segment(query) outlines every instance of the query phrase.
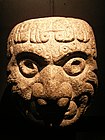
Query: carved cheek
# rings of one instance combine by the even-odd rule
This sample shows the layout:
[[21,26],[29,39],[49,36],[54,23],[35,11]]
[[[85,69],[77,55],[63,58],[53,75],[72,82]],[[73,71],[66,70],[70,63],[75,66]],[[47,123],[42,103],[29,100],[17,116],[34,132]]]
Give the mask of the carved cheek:
[[96,75],[93,71],[94,68],[95,70],[95,66],[94,65],[92,66],[88,64],[87,64],[86,60],[85,60],[82,58],[77,57],[76,59],[76,57],[71,59],[63,66],[64,71],[69,75],[72,82],[71,83],[73,90],[73,94],[72,98],[77,97],[78,97],[82,94],[88,94],[89,96],[94,94],[94,90],[96,84],[97,86],[97,79]]

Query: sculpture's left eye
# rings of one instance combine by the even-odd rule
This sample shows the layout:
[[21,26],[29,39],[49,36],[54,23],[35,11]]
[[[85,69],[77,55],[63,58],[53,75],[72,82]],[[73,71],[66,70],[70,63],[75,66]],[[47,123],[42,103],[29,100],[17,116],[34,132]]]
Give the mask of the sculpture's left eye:
[[69,60],[63,67],[64,71],[69,75],[72,76],[76,76],[80,74],[80,72],[81,74],[85,67],[85,60],[82,58],[73,58]]
[[36,76],[34,75],[38,72],[38,68],[36,64],[33,60],[29,59],[26,59],[19,62],[19,69],[21,73],[24,77],[31,78],[34,76]]

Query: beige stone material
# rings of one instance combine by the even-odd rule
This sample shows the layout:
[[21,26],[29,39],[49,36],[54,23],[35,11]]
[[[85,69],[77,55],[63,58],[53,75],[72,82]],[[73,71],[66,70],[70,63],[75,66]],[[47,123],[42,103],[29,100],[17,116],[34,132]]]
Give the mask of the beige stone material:
[[93,31],[90,25],[86,21],[79,19],[74,18],[56,17],[45,17],[47,18],[32,19],[22,22],[15,26],[8,37],[7,54],[9,62],[7,68],[8,74],[9,72],[7,81],[9,86],[11,86],[11,94],[17,94],[29,103],[29,108],[26,109],[26,115],[31,114],[35,119],[39,120],[43,120],[47,125],[52,126],[62,126],[62,127],[70,125],[78,120],[85,112],[88,106],[90,105],[91,99],[94,94],[95,90],[98,85],[97,75],[96,74],[97,66],[96,59],[97,55],[95,39]]

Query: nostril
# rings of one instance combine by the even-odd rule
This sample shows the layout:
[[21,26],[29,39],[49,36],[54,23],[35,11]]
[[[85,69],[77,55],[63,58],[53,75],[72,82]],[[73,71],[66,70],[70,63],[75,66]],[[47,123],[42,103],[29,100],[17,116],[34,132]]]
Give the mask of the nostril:
[[67,106],[70,101],[70,99],[68,98],[60,98],[57,103],[59,107],[63,107]]

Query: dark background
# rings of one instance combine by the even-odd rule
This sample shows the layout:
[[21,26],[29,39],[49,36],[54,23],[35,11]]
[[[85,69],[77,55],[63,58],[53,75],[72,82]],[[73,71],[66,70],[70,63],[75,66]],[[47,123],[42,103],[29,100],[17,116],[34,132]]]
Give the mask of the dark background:
[[[28,19],[35,18],[43,17],[56,16],[73,17],[82,19],[88,22],[92,27],[95,35],[97,48],[98,55],[97,59],[98,67],[98,76],[99,84],[97,93],[95,94],[94,101],[91,106],[87,111],[85,115],[91,118],[96,121],[94,122],[93,120],[93,125],[98,128],[98,131],[101,127],[102,132],[96,134],[92,133],[91,138],[97,140],[95,139],[99,138],[99,140],[103,140],[105,139],[103,135],[102,130],[104,133],[104,128],[102,129],[103,124],[105,124],[105,48],[104,44],[105,38],[105,0],[0,0],[0,101],[1,99],[3,94],[6,86],[6,67],[7,63],[6,56],[6,46],[7,38],[12,28],[18,23]],[[77,132],[77,139],[79,140],[79,138],[84,140],[84,137],[86,140],[90,139],[88,133]],[[96,125],[100,123],[100,128]]]

